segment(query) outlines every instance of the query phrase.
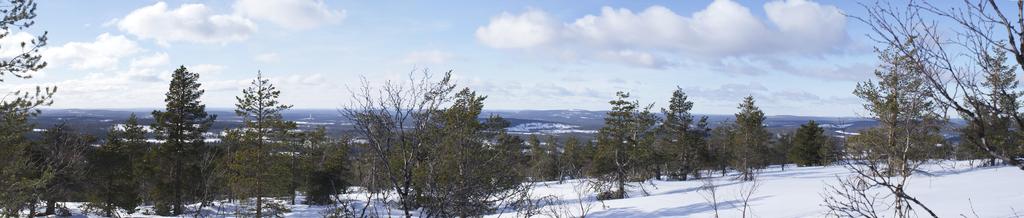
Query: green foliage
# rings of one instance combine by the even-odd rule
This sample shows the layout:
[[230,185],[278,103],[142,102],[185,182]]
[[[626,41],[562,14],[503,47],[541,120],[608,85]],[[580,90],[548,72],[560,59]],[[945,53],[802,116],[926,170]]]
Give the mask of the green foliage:
[[[663,108],[662,113],[666,116],[659,129],[659,134],[657,148],[654,159],[659,168],[664,165],[674,177],[686,180],[688,174],[697,174],[701,166],[702,159],[702,154],[706,152],[706,146],[704,140],[706,127],[691,128],[694,123],[693,115],[689,114],[694,104],[688,98],[681,88],[677,88],[673,93],[669,103],[669,108]],[[706,126],[706,117],[702,117],[702,121]]]
[[612,106],[612,110],[605,116],[605,126],[600,129],[597,135],[598,146],[590,173],[605,183],[613,183],[614,190],[602,190],[609,193],[610,198],[625,198],[626,182],[634,180],[641,180],[653,177],[650,172],[653,166],[652,160],[656,118],[650,111],[651,105],[642,108],[638,101],[628,101],[629,93],[617,92],[617,99],[609,102]]
[[818,126],[816,122],[812,120],[807,123],[800,126],[792,140],[793,146],[789,151],[787,156],[789,160],[800,166],[809,166],[826,165],[830,162],[828,150],[831,146],[828,142],[828,138],[824,133],[824,129]]
[[864,107],[881,125],[864,131],[858,136],[850,137],[846,146],[846,154],[855,155],[856,159],[869,160],[867,164],[882,169],[886,175],[910,175],[915,168],[929,158],[934,157],[935,146],[943,143],[943,139],[939,132],[943,121],[939,114],[935,113],[935,104],[929,97],[932,93],[925,84],[926,80],[921,75],[913,51],[908,55],[897,55],[896,51],[886,50],[879,55],[883,63],[875,73],[878,82],[870,81],[859,83],[853,93],[865,101]]
[[111,128],[106,143],[95,150],[90,157],[89,174],[92,179],[89,192],[89,204],[93,207],[99,209],[100,215],[111,217],[116,216],[119,210],[129,214],[133,213],[141,202],[140,184],[137,180],[135,171],[137,167],[134,160],[139,158],[145,142],[144,133],[133,113],[121,128]]
[[562,167],[562,174],[574,179],[582,177],[586,175],[584,170],[588,168],[593,157],[593,147],[588,143],[582,143],[574,136],[569,136],[564,145],[564,152],[562,158],[563,162]]
[[205,199],[200,199],[199,193],[203,193],[202,189],[209,170],[204,170],[203,157],[208,154],[203,135],[213,123],[217,116],[206,113],[205,106],[199,101],[204,92],[200,89],[199,74],[187,71],[186,67],[182,66],[173,72],[170,86],[165,98],[166,107],[165,111],[152,111],[155,121],[152,125],[156,138],[164,141],[156,145],[150,156],[153,169],[148,177],[154,180],[153,199],[156,205],[156,212],[161,215],[180,215],[185,213],[185,204]]
[[78,193],[82,192],[86,186],[87,160],[87,154],[90,144],[96,140],[92,137],[78,133],[75,129],[61,123],[43,132],[41,141],[32,145],[29,151],[29,155],[33,166],[34,176],[39,177],[48,175],[48,179],[44,185],[35,191],[35,197],[46,202],[46,210],[44,214],[56,214],[56,203],[70,200]]
[[344,193],[346,189],[350,184],[349,164],[351,164],[348,155],[349,148],[348,143],[350,140],[346,138],[336,142],[330,140],[326,135],[326,128],[320,127],[314,131],[310,132],[305,135],[305,144],[310,147],[307,157],[307,163],[310,168],[306,172],[306,204],[313,205],[324,205],[336,203],[332,196]]
[[[971,159],[984,158],[989,159],[987,164],[995,165],[997,156],[1020,159],[1024,159],[1024,148],[1021,144],[1021,135],[1014,130],[1017,123],[1015,117],[1020,117],[1019,109],[1020,97],[1023,93],[1019,90],[1016,72],[1017,66],[1010,66],[1005,64],[1007,60],[1007,54],[1004,49],[994,48],[984,54],[979,64],[984,72],[984,81],[981,86],[991,91],[987,96],[971,96],[965,97],[971,101],[987,101],[995,107],[977,107],[972,109],[976,110],[976,116],[979,122],[967,122],[967,126],[960,129],[963,139],[959,153],[962,159]],[[983,139],[985,143],[980,143]]]
[[427,142],[433,149],[426,153],[425,160],[418,170],[418,176],[415,182],[420,185],[420,203],[426,210],[428,216],[450,217],[455,216],[462,217],[479,216],[493,211],[495,203],[514,191],[523,188],[522,179],[516,171],[507,167],[480,167],[484,166],[500,166],[509,163],[512,158],[502,149],[490,146],[484,142],[489,141],[486,137],[493,134],[495,124],[482,124],[477,119],[482,109],[484,97],[468,89],[464,89],[453,96],[454,101],[449,108],[434,112],[435,124],[424,130],[429,137]]
[[[34,92],[20,90],[4,94],[4,98],[0,99],[0,216],[17,216],[18,212],[30,206],[27,202],[33,198],[34,191],[42,187],[52,176],[51,172],[36,173],[27,155],[30,143],[24,135],[31,131],[32,125],[28,122],[29,118],[39,114],[38,107],[52,104],[52,96],[56,91],[56,87],[48,87],[42,88],[37,86]],[[47,44],[47,33],[42,34],[24,41],[9,38],[12,31],[27,32],[33,26],[36,15],[36,1],[27,1],[6,1],[0,14],[0,29],[6,30],[4,34],[0,34],[0,39],[20,44],[20,48],[13,46],[5,48],[20,51],[0,58],[0,82],[5,81],[4,76],[9,75],[19,78],[26,79],[31,78],[31,74],[44,68],[47,64],[43,61],[39,50]]]
[[765,115],[756,105],[752,96],[747,96],[739,106],[740,112],[735,114],[736,122],[735,131],[732,136],[733,141],[729,149],[732,157],[730,165],[741,173],[741,180],[753,180],[754,169],[763,168],[768,163],[765,154],[769,153],[767,145],[770,136],[764,126]]
[[549,136],[545,142],[540,142],[539,138],[535,135],[531,135],[528,140],[531,147],[531,167],[533,174],[531,177],[536,181],[546,181],[559,180],[561,176],[559,161],[561,153],[558,149],[558,142],[553,136]]
[[283,119],[281,112],[292,107],[278,102],[280,91],[258,72],[256,77],[237,99],[235,114],[243,118],[243,127],[230,130],[225,141],[232,145],[234,149],[230,150],[223,167],[227,174],[226,179],[230,192],[235,198],[244,199],[255,198],[255,214],[258,218],[263,215],[264,198],[271,196],[292,195],[297,187],[293,183],[294,174],[302,174],[301,170],[296,170],[291,166],[300,167],[298,161],[302,154],[296,151],[287,150],[292,135],[287,132],[296,128],[294,123]]

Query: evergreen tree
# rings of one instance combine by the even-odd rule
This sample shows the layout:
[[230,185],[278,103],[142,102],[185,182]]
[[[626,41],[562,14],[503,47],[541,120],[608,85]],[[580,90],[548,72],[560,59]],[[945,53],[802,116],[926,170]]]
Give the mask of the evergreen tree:
[[451,217],[467,217],[480,216],[493,210],[497,203],[510,194],[519,191],[524,187],[522,181],[513,169],[505,167],[480,167],[484,166],[499,166],[507,162],[502,151],[486,144],[490,125],[482,123],[478,120],[485,98],[468,89],[464,89],[454,95],[454,101],[450,107],[436,112],[437,123],[425,131],[427,135],[435,136],[425,143],[434,148],[424,156],[427,161],[418,171],[417,185],[422,187],[422,197],[420,203],[425,209],[426,216]]
[[138,145],[140,138],[141,126],[138,125],[135,114],[132,114],[123,126],[111,128],[108,133],[106,143],[95,150],[90,157],[89,174],[92,179],[92,183],[89,189],[89,205],[100,210],[101,215],[109,217],[117,216],[119,209],[128,214],[132,214],[140,203],[139,184],[136,180],[134,171],[136,167],[133,161],[137,154]]
[[[967,122],[967,126],[961,129],[965,151],[971,158],[984,157],[988,159],[987,165],[996,165],[996,156],[987,154],[990,152],[1017,159],[1024,159],[1024,149],[1021,145],[1021,136],[1013,132],[1016,128],[1014,117],[1019,117],[1020,97],[1023,93],[1018,90],[1019,83],[1015,72],[1017,66],[1006,65],[1007,54],[1004,49],[993,48],[990,52],[983,53],[979,64],[984,72],[984,80],[980,86],[991,91],[987,96],[966,96],[970,101],[983,101],[986,97],[989,105],[993,105],[997,107],[975,107],[977,118],[982,122]],[[983,139],[990,151],[986,151],[983,145],[979,145]]]
[[544,167],[545,176],[549,181],[554,180],[563,181],[564,179],[561,173],[562,161],[562,153],[559,148],[558,140],[553,136],[548,136],[547,141],[545,146],[546,150],[546,155]]
[[540,139],[536,134],[531,134],[528,138],[526,143],[530,146],[530,150],[529,155],[530,159],[529,164],[530,170],[530,176],[533,181],[548,181],[550,174],[548,170],[549,168],[550,162],[548,161],[549,157],[547,154],[547,150],[544,146]]
[[885,175],[905,177],[910,175],[916,167],[929,158],[936,144],[942,143],[942,136],[938,135],[942,121],[940,115],[935,113],[935,104],[929,97],[931,92],[925,84],[927,80],[920,75],[915,52],[905,54],[890,50],[884,50],[879,55],[883,63],[875,73],[877,81],[868,81],[859,83],[853,93],[865,101],[864,108],[875,119],[879,122],[878,126],[862,131],[860,135],[850,138],[846,146],[846,154],[853,155],[859,159],[872,159],[873,161],[863,163],[883,170]]
[[46,203],[46,208],[42,215],[57,215],[57,203],[70,201],[74,194],[82,191],[85,187],[86,176],[88,164],[87,155],[89,151],[89,146],[95,139],[91,136],[80,134],[74,129],[63,123],[59,123],[43,133],[41,141],[32,146],[30,154],[37,175],[44,175],[49,174],[49,179],[40,189],[36,190],[37,197]]
[[[228,179],[232,192],[242,199],[255,198],[255,217],[263,217],[264,198],[289,191],[295,192],[291,183],[291,176],[286,170],[285,156],[278,152],[287,140],[288,130],[295,128],[294,123],[283,119],[281,112],[290,108],[290,105],[281,104],[278,100],[280,91],[258,72],[256,77],[237,99],[235,114],[243,118],[243,127],[239,129],[234,129],[230,140],[239,145],[238,149],[231,153],[226,167],[229,173]],[[301,154],[291,153],[291,157],[297,157]],[[290,162],[289,165],[296,165],[299,163]]]
[[828,159],[821,155],[827,155],[822,152],[825,148],[829,147],[827,137],[824,133],[824,129],[820,127],[815,121],[812,120],[807,123],[800,126],[793,137],[793,147],[788,153],[789,160],[800,166],[804,166],[825,165]]
[[200,88],[199,75],[189,71],[183,65],[172,73],[172,79],[165,99],[166,105],[165,111],[153,111],[154,122],[152,127],[158,140],[164,140],[153,149],[154,155],[150,155],[155,166],[154,175],[147,177],[156,181],[153,195],[157,213],[161,215],[182,215],[186,210],[185,205],[191,202],[204,199],[196,199],[203,186],[204,178],[209,175],[203,175],[204,170],[201,162],[207,150],[203,136],[216,119],[216,115],[209,115],[200,100],[204,92]]
[[498,149],[509,168],[513,169],[518,177],[525,178],[532,176],[533,172],[528,153],[524,152],[524,146],[526,143],[521,137],[509,134],[505,129],[511,124],[502,117],[495,115],[491,115],[485,123],[486,133],[497,149]]
[[[35,91],[17,91],[6,93],[4,98],[0,99],[0,185],[0,216],[19,216],[19,212],[27,208],[36,206],[25,203],[32,201],[35,191],[47,182],[50,173],[32,176],[34,169],[27,154],[31,142],[24,136],[32,131],[33,125],[29,122],[30,118],[39,114],[38,107],[52,105],[52,97],[57,87],[48,87],[42,88],[37,86]],[[36,1],[5,1],[0,4],[3,8],[0,12],[0,29],[5,30],[4,34],[0,34],[0,39],[11,43],[4,48],[15,52],[0,57],[0,83],[5,82],[4,76],[13,76],[14,78],[27,79],[47,65],[42,59],[40,51],[47,43],[47,32],[27,39],[14,39],[12,32],[30,33],[36,17]]]
[[626,183],[632,178],[649,178],[645,174],[650,165],[651,149],[654,133],[654,126],[656,119],[650,111],[651,106],[641,108],[638,101],[628,101],[629,94],[618,91],[616,100],[609,101],[613,109],[605,116],[605,125],[599,131],[597,135],[598,141],[598,147],[594,157],[594,162],[591,173],[605,183],[609,183],[609,190],[605,190],[600,199],[620,199],[626,197]]
[[578,138],[574,136],[570,136],[566,141],[564,145],[564,152],[562,156],[563,162],[562,168],[564,172],[561,174],[568,176],[569,178],[576,179],[584,175],[583,170],[588,166],[591,159],[591,147],[580,143]]
[[695,128],[691,128],[686,138],[692,146],[694,153],[692,163],[692,167],[691,175],[696,178],[701,178],[701,170],[709,169],[713,169],[712,166],[716,156],[712,153],[712,148],[708,141],[711,130],[708,126],[709,125],[707,116],[702,116],[695,125]]
[[725,175],[728,167],[733,162],[734,154],[731,150],[736,143],[736,130],[737,128],[735,123],[722,123],[711,130],[707,145],[707,157],[706,162],[708,170],[715,170],[720,171],[723,176]]
[[348,144],[349,140],[344,138],[339,141],[334,141],[327,137],[325,128],[321,126],[315,130],[304,134],[304,144],[310,148],[307,161],[310,169],[306,171],[306,204],[313,205],[326,205],[336,202],[332,197],[338,194],[342,194],[349,185],[349,174],[348,165],[350,162],[348,158]]
[[[703,137],[690,128],[693,123],[693,116],[689,112],[693,106],[693,102],[687,100],[688,98],[681,88],[677,88],[673,93],[669,103],[669,108],[663,108],[662,112],[665,116],[664,120],[659,128],[661,136],[658,143],[660,152],[655,156],[660,162],[665,163],[675,174],[683,180],[687,180],[687,175],[695,171],[697,167],[699,140]],[[656,170],[657,177],[660,177],[660,170]],[[659,168],[663,164],[658,164]]]
[[741,111],[735,114],[736,122],[736,129],[734,135],[734,142],[730,149],[733,157],[731,163],[732,167],[741,173],[741,180],[752,180],[754,171],[765,166],[765,159],[764,154],[767,153],[767,143],[770,135],[764,127],[764,114],[756,105],[752,96],[747,96],[738,107]]
[[786,165],[793,162],[790,157],[789,153],[793,150],[794,145],[793,140],[793,136],[788,133],[784,133],[786,134],[781,134],[773,141],[771,149],[772,150],[771,155],[772,155],[771,160],[772,164],[776,164],[780,165],[782,171],[784,171]]

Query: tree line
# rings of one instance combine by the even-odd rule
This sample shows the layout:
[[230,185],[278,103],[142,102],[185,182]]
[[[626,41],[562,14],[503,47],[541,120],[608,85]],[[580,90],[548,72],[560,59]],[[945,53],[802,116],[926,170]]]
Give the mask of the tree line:
[[[653,104],[643,104],[625,92],[617,92],[594,140],[508,133],[509,122],[499,116],[482,114],[486,96],[452,82],[451,73],[411,75],[408,81],[389,81],[378,87],[365,80],[351,94],[352,104],[339,111],[354,125],[346,135],[327,135],[325,127],[303,131],[280,115],[292,106],[278,101],[281,92],[261,73],[236,97],[235,114],[243,119],[242,126],[225,130],[219,137],[208,132],[217,117],[206,112],[199,76],[183,66],[174,71],[166,93],[164,109],[151,112],[154,123],[144,127],[133,114],[102,139],[77,132],[71,125],[57,124],[33,139],[31,118],[52,102],[56,87],[37,87],[34,91],[17,91],[0,101],[0,213],[4,216],[68,215],[64,202],[85,202],[84,211],[105,216],[117,216],[139,212],[170,216],[211,211],[246,216],[284,216],[290,204],[331,205],[325,216],[355,217],[384,216],[470,217],[511,210],[526,216],[534,215],[541,204],[530,192],[537,183],[581,179],[592,180],[591,187],[602,200],[628,198],[631,190],[649,180],[691,180],[717,175],[733,175],[740,181],[756,180],[756,173],[774,165],[821,166],[839,164],[854,172],[823,192],[824,204],[831,214],[843,217],[876,217],[878,209],[894,211],[896,217],[908,217],[920,210],[934,216],[928,206],[903,189],[918,167],[934,159],[985,159],[991,165],[1003,164],[1024,167],[1024,147],[1020,146],[1021,103],[1015,72],[1024,61],[1017,46],[1024,37],[998,38],[989,31],[1002,25],[1015,34],[1022,24],[1006,20],[994,2],[967,6],[964,13],[954,13],[926,4],[912,4],[902,8],[885,4],[865,5],[870,16],[860,19],[871,26],[885,46],[875,50],[881,62],[874,72],[875,79],[859,83],[853,93],[863,101],[865,112],[880,124],[845,138],[830,137],[816,121],[809,121],[790,133],[770,133],[765,125],[765,115],[751,95],[741,100],[731,122],[712,123],[691,113],[694,104],[680,87],[673,91],[666,107],[655,113]],[[23,53],[0,61],[0,74],[24,79],[46,66],[38,52],[46,42],[46,33],[21,44]],[[36,7],[34,1],[9,1],[0,24],[5,29],[32,27]],[[947,44],[920,12],[931,13],[956,22],[972,44]],[[960,143],[941,135],[952,114],[968,122],[959,130]],[[351,192],[366,193],[361,201],[340,197]],[[865,197],[872,189],[886,190],[893,195]],[[238,206],[226,210],[218,206],[226,203]],[[968,49],[943,49],[943,46],[962,46]],[[973,62],[954,59],[973,56]],[[389,214],[392,207],[401,214]]]

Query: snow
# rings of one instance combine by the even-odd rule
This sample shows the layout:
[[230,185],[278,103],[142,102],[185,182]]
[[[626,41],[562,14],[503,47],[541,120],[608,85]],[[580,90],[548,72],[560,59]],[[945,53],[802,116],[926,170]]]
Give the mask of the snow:
[[595,130],[584,130],[576,129],[580,126],[557,123],[552,123],[533,122],[529,123],[525,123],[510,127],[505,129],[510,132],[523,133],[533,133],[535,132],[549,134],[578,133],[588,133],[592,134],[598,132]]
[[[926,171],[912,177],[907,188],[908,192],[933,210],[941,217],[958,217],[962,214],[972,217],[975,211],[980,217],[1010,217],[1024,213],[1024,185],[1024,171],[1013,167],[969,168],[966,162],[927,165]],[[752,196],[750,211],[757,217],[824,217],[826,212],[821,195],[825,190],[827,184],[837,184],[837,177],[851,175],[848,170],[840,166],[823,167],[788,167],[783,171],[777,167],[762,171],[758,177],[760,186]],[[635,182],[629,198],[602,202],[593,202],[593,208],[586,217],[713,217],[714,211],[700,190],[703,183],[699,181],[654,181],[643,184],[649,194],[644,195]],[[741,190],[749,188],[751,183],[735,180],[733,175],[711,179],[718,187],[719,209],[720,217],[741,217],[739,201]],[[574,212],[573,216],[579,216],[579,210],[563,209],[566,205],[578,208],[579,199],[573,187],[580,181],[571,181],[561,184],[546,183],[534,190],[538,196],[548,195],[557,196],[568,204],[548,206]],[[503,218],[515,214],[502,214]]]
[[[977,162],[947,162],[925,164],[911,179],[907,188],[908,192],[943,217],[1013,217],[1024,213],[1024,178],[1024,171],[1009,166],[980,168],[969,167]],[[583,180],[570,180],[563,183],[553,182],[536,183],[532,195],[537,198],[546,197],[553,200],[541,209],[542,217],[549,217],[549,213],[562,213],[561,217],[568,215],[579,216],[580,207],[590,205],[589,217],[712,217],[714,212],[711,206],[705,199],[706,194],[701,189],[703,180],[677,181],[649,181],[641,184],[632,183],[628,198],[601,202],[595,201],[593,193],[580,184]],[[837,178],[851,175],[848,170],[840,166],[814,167],[787,167],[783,170],[775,166],[761,171],[758,175],[759,188],[752,196],[750,211],[756,217],[824,217],[826,210],[822,205],[822,194],[828,184],[836,184]],[[723,177],[718,173],[707,179],[718,186],[719,209],[720,217],[740,217],[741,201],[738,200],[741,190],[750,188],[752,183],[735,180],[732,174]],[[320,217],[330,207],[295,205],[290,207],[292,211],[286,215],[290,217]],[[354,187],[352,193],[343,196],[354,201],[352,205],[358,208],[365,204],[365,193]],[[378,203],[372,203],[370,211],[377,210],[377,215],[398,214],[402,211],[393,208],[389,210]],[[514,211],[506,211],[502,214],[493,214],[485,217],[517,217]],[[80,214],[79,203],[67,203],[73,213]],[[219,207],[224,211],[232,211],[232,204],[224,202]],[[131,217],[148,217],[138,212]]]

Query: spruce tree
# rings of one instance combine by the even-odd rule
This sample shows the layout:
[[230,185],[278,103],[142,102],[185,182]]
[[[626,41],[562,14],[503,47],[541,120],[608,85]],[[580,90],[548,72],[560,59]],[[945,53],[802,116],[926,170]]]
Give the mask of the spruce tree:
[[734,141],[730,150],[732,154],[732,167],[741,173],[741,180],[747,181],[753,179],[753,175],[755,170],[765,165],[765,159],[764,155],[767,151],[767,143],[770,136],[764,126],[765,115],[756,105],[752,96],[747,96],[738,107],[741,111],[735,114],[736,122],[736,127],[734,137]]
[[163,141],[154,148],[155,155],[149,155],[154,158],[155,174],[148,178],[155,180],[154,199],[157,213],[161,215],[181,215],[186,211],[185,204],[204,199],[196,199],[204,180],[203,170],[200,162],[206,151],[204,135],[217,117],[206,112],[205,105],[199,100],[204,92],[200,87],[198,73],[189,72],[183,65],[172,73],[172,79],[165,100],[166,106],[165,111],[152,111],[155,121],[152,125],[156,138]]

